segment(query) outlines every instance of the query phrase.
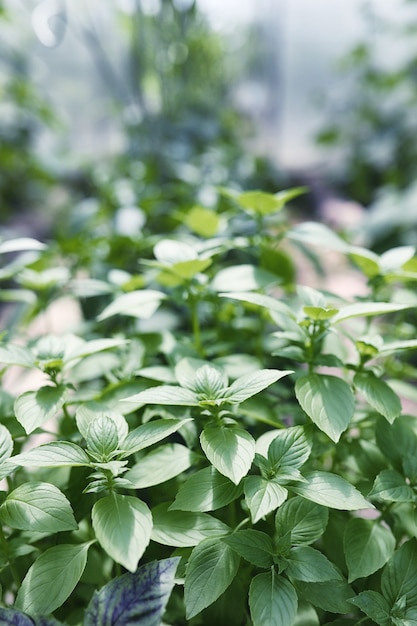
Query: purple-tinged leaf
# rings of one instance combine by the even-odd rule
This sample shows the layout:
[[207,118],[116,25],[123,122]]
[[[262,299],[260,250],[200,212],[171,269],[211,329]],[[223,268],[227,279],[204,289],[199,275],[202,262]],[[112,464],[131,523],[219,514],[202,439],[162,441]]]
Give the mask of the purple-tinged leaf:
[[84,626],[129,626],[133,624],[137,626],[159,626],[167,602],[174,584],[175,572],[180,559],[174,557],[145,564],[134,572],[125,574],[111,581],[99,591],[95,593],[86,611],[84,619]]
[[55,619],[50,617],[36,617],[32,618],[20,611],[14,609],[4,608],[0,608],[0,622],[1,626],[63,626],[63,624]]

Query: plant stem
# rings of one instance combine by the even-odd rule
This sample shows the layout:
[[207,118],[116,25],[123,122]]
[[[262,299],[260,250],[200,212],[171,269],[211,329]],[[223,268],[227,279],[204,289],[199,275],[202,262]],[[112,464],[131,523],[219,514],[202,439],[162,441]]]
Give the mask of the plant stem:
[[10,553],[9,552],[9,548],[8,543],[3,530],[2,526],[0,526],[0,545],[2,549],[5,553],[8,561],[13,580],[17,588],[19,588],[21,583],[20,577],[15,565],[13,561],[9,557]]

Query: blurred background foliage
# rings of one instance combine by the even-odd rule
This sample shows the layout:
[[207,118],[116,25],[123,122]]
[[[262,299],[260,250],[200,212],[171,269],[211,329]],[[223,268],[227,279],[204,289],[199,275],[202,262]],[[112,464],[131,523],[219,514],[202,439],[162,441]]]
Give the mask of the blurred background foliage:
[[[246,24],[233,36],[214,30],[196,0],[121,0],[105,3],[94,0],[3,0],[0,5],[0,191],[2,223],[21,232],[53,237],[79,268],[104,256],[109,266],[122,262],[129,271],[137,256],[142,227],[168,232],[179,223],[181,212],[198,205],[227,212],[225,196],[217,191],[223,186],[272,191],[320,177],[329,193],[359,202],[369,209],[360,227],[369,244],[380,250],[396,243],[417,244],[416,207],[417,54],[414,43],[417,26],[417,1],[398,0],[402,19],[387,21],[376,2],[362,1],[365,33],[340,62],[331,87],[319,102],[326,119],[315,139],[321,150],[323,169],[313,167],[311,172],[284,167],[270,150],[260,156],[254,148],[258,131],[256,114],[242,113],[242,91],[255,108],[264,97],[266,134],[272,134],[272,117],[279,114],[284,86],[280,81],[279,34],[273,26],[279,13],[277,6],[269,24],[263,15]],[[318,209],[307,195],[301,208],[308,212]],[[259,91],[260,82],[270,82],[274,90]],[[113,250],[109,250],[109,237],[117,234]],[[133,238],[135,243],[128,254],[125,242]],[[87,237],[98,245],[85,245]]]

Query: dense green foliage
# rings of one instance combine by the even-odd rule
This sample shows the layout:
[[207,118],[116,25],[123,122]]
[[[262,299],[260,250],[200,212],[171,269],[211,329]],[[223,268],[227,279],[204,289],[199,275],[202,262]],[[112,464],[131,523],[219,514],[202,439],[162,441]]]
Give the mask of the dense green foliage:
[[[56,247],[31,240],[3,241],[0,250],[4,263],[1,278],[8,281],[9,321],[0,349],[4,385],[1,394],[1,554],[2,619],[5,624],[91,625],[125,623],[158,624],[165,609],[164,624],[308,625],[364,623],[410,625],[417,610],[415,502],[417,430],[415,416],[402,409],[400,397],[414,399],[414,366],[402,356],[416,348],[413,285],[417,277],[414,248],[400,247],[379,255],[350,244],[323,226],[307,222],[292,226],[284,205],[296,203],[302,188],[270,195],[259,191],[239,192],[220,189],[217,209],[199,206],[183,211],[171,231],[155,231],[152,213],[144,214],[143,229],[123,241],[129,259],[136,253],[136,271],[123,271],[123,256],[99,279],[91,276],[100,247],[94,239],[82,265]],[[299,283],[300,248],[312,254],[321,247],[346,258],[367,281],[367,294],[349,299]],[[70,333],[30,332],[29,320],[65,294],[85,312]],[[33,382],[19,389],[24,371],[32,372]],[[147,592],[134,593],[135,585],[145,585]]]

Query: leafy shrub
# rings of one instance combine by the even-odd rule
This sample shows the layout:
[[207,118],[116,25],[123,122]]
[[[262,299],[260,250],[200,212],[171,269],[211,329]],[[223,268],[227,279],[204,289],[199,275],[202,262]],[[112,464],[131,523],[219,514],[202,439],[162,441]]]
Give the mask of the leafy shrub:
[[[0,476],[4,480],[1,494],[0,577],[3,593],[2,623],[26,626],[146,624],[173,624],[299,625],[375,623],[382,626],[414,624],[417,609],[416,478],[417,430],[415,416],[402,410],[400,397],[415,401],[415,368],[401,356],[416,348],[413,284],[417,277],[415,251],[411,246],[392,249],[382,255],[354,246],[323,226],[307,222],[292,225],[284,207],[306,190],[294,189],[271,195],[258,191],[237,193],[223,188],[220,212],[199,206],[183,212],[172,232],[158,232],[151,220],[131,242],[138,254],[136,273],[113,267],[98,280],[87,275],[94,265],[85,263],[84,272],[57,248],[31,240],[4,241],[0,246],[9,310],[0,351],[4,385],[1,391]],[[350,299],[299,283],[300,249],[310,258],[324,249],[345,258],[367,282],[367,295]],[[31,335],[28,322],[63,295],[83,304],[87,312],[74,333]],[[16,368],[37,374],[31,388],[15,392]],[[91,262],[100,250],[94,247],[89,252]],[[97,313],[85,304],[94,299]]]

